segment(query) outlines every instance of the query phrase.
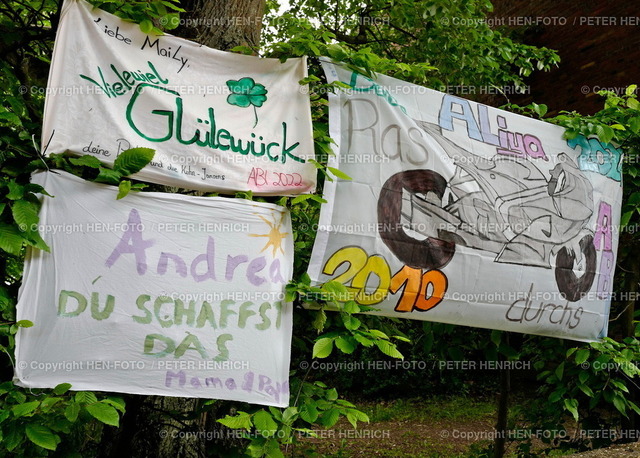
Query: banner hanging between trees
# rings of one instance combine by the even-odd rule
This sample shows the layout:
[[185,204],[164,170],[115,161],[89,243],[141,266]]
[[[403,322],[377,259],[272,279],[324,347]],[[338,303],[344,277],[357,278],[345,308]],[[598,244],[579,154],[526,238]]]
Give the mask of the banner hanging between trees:
[[289,404],[288,382],[292,328],[292,306],[284,300],[285,285],[291,280],[293,268],[293,239],[289,212],[280,206],[237,199],[197,197],[162,193],[133,193],[116,201],[117,187],[86,182],[62,171],[35,174],[32,181],[44,187],[54,198],[45,197],[40,214],[40,232],[52,251],[28,250],[17,310],[18,320],[32,320],[34,327],[20,329],[17,336],[15,383],[28,388],[49,388],[68,381],[74,390],[95,390],[138,394],[223,399],[283,407]]
[[154,161],[133,177],[138,179],[171,186],[228,193],[250,190],[259,195],[290,195],[314,192],[316,182],[316,167],[306,161],[315,157],[307,86],[300,86],[299,81],[307,76],[306,58],[292,58],[283,63],[276,59],[266,59],[215,50],[169,35],[158,36],[141,32],[137,24],[126,22],[81,0],[65,0],[55,43],[45,105],[42,147],[49,154],[67,151],[77,154],[90,154],[111,165],[121,151],[134,147],[148,147],[156,150]]
[[616,257],[622,195],[621,176],[622,152],[613,145],[582,137],[564,141],[562,128],[381,75],[374,80],[328,62],[322,62],[329,81],[342,81],[351,87],[330,97],[330,130],[339,152],[328,164],[347,173],[354,181],[339,180],[325,184],[325,199],[308,274],[316,284],[336,280],[347,285],[355,302],[376,308],[376,314],[590,341],[606,336]]

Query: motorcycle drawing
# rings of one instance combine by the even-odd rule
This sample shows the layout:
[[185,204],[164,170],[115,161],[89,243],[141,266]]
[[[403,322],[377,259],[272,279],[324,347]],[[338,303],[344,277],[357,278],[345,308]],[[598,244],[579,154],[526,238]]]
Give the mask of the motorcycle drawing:
[[379,233],[383,241],[402,262],[411,266],[428,269],[442,268],[451,261],[457,245],[494,253],[494,262],[553,268],[558,289],[566,300],[576,302],[589,290],[594,280],[596,268],[596,253],[592,233],[587,226],[593,212],[592,184],[566,153],[558,154],[559,163],[546,175],[527,158],[497,154],[491,158],[484,158],[465,150],[445,137],[437,125],[419,122],[420,127],[434,140],[439,149],[436,153],[449,156],[456,171],[448,181],[436,171],[427,169],[406,170],[391,176],[384,184],[378,202]]

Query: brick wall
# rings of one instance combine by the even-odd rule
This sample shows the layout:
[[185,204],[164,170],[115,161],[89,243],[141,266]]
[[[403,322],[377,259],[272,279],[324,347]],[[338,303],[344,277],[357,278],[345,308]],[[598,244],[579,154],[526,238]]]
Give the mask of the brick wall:
[[493,0],[494,8],[492,15],[496,23],[501,23],[528,44],[547,47],[557,50],[561,58],[560,67],[548,72],[538,72],[528,79],[530,94],[510,96],[512,103],[527,104],[533,101],[547,104],[551,113],[561,110],[575,110],[584,114],[590,114],[602,108],[602,99],[594,92],[599,88],[615,88],[620,91],[630,84],[640,84],[640,2],[636,0],[629,1],[561,0]]

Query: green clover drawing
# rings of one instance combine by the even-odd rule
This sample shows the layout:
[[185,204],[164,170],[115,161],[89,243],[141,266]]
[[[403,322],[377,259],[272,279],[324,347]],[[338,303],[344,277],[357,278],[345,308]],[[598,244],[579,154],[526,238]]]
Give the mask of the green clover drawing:
[[228,96],[227,103],[241,107],[253,106],[255,117],[255,123],[253,127],[257,125],[258,119],[256,107],[261,107],[267,99],[266,95],[268,91],[262,84],[258,84],[250,77],[244,77],[238,80],[228,80],[226,83],[232,93]]

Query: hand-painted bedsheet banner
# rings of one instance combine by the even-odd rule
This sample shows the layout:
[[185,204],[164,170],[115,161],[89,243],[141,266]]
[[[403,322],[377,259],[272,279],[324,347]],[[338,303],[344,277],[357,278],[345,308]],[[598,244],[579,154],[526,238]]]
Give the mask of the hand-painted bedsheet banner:
[[622,192],[620,164],[623,156],[617,147],[581,137],[564,141],[562,128],[384,76],[374,80],[327,62],[323,63],[329,81],[340,80],[351,87],[330,99],[330,131],[340,150],[331,164],[353,177],[352,181],[339,180],[325,184],[325,199],[309,271],[312,280],[320,284],[334,279],[348,286],[356,302],[376,308],[379,315],[450,323],[587,341],[596,340],[606,335],[616,256]]
[[298,84],[307,75],[306,58],[289,59],[285,62],[220,51],[169,35],[158,36],[141,32],[137,24],[126,22],[81,0],[65,0],[55,44],[47,91],[42,142],[47,154],[69,151],[76,154],[90,154],[111,165],[120,152],[132,147],[149,147],[157,151],[153,162],[134,176],[139,179],[170,186],[230,193],[249,190],[261,195],[289,195],[314,192],[317,169],[306,160],[314,157],[309,98],[305,87]]
[[33,182],[42,185],[54,198],[45,197],[40,216],[40,231],[52,252],[29,250],[17,307],[18,320],[32,320],[34,327],[20,329],[17,338],[15,382],[21,386],[33,388],[55,387],[58,383],[71,382],[73,390],[94,390],[141,394],[227,399],[281,407],[288,406],[292,307],[284,298],[284,286],[292,278],[293,246],[290,213],[280,206],[237,199],[197,197],[160,193],[137,193],[116,201],[117,188],[84,181],[68,174],[47,172],[34,175]]

